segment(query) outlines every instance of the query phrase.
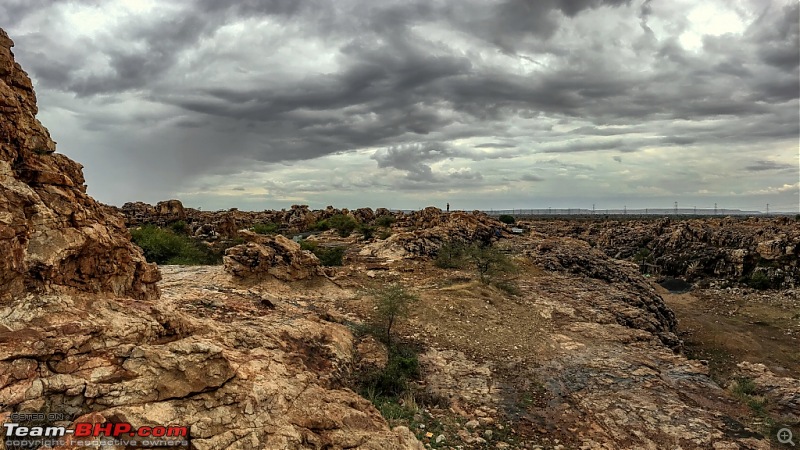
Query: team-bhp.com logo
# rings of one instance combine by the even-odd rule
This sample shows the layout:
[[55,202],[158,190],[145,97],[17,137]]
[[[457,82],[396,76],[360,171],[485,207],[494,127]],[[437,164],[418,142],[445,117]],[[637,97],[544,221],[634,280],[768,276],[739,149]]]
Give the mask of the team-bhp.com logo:
[[77,422],[71,429],[61,426],[25,426],[18,423],[3,423],[5,443],[7,449],[37,448],[43,446],[73,445],[78,446],[116,446],[139,447],[189,447],[188,426],[156,426],[152,427],[144,426],[135,428],[128,422],[112,423],[99,423]]

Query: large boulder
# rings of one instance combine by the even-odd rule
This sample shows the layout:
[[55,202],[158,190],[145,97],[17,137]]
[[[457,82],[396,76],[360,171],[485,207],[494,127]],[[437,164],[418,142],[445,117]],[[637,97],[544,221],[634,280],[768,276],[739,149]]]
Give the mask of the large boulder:
[[0,28],[0,256],[0,301],[5,302],[28,291],[46,292],[73,290],[146,298],[158,297],[156,283],[161,278],[155,265],[147,263],[140,249],[132,244],[121,216],[112,209],[97,202],[87,194],[81,166],[63,155],[55,153],[56,145],[45,128],[35,117],[37,113],[36,98],[30,79],[14,59],[11,49],[13,42]]
[[270,276],[283,281],[296,281],[310,278],[320,273],[320,261],[313,253],[301,249],[299,244],[281,235],[273,236],[260,236],[245,231],[241,233],[251,242],[228,248],[223,258],[225,270],[229,273],[240,278],[262,278]]

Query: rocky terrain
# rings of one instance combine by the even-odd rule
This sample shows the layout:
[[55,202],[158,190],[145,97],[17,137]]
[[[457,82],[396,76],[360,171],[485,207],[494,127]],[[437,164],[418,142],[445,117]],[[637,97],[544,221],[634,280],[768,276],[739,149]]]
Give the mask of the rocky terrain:
[[[767,449],[777,445],[769,438],[779,423],[797,428],[798,377],[793,365],[778,371],[772,361],[739,361],[738,383],[721,387],[714,376],[715,360],[687,357],[681,318],[670,304],[699,312],[695,297],[673,298],[643,273],[639,264],[627,260],[646,246],[660,272],[686,275],[686,260],[702,260],[693,270],[720,277],[751,276],[756,267],[766,267],[771,280],[796,270],[797,234],[793,223],[734,224],[661,222],[622,225],[618,236],[601,224],[534,223],[525,235],[511,235],[503,224],[482,213],[445,213],[433,207],[406,214],[384,210],[293,207],[282,211],[244,212],[238,210],[207,212],[186,208],[176,199],[157,204],[129,203],[118,210],[98,204],[85,194],[79,165],[56,153],[46,131],[34,118],[36,110],[31,84],[10,54],[11,41],[0,33],[1,144],[0,153],[0,250],[12,256],[0,262],[0,418],[5,423],[13,412],[63,412],[65,427],[79,421],[131,423],[135,426],[188,425],[193,449],[662,449]],[[383,404],[367,392],[355,393],[364,367],[386,367],[392,352],[366,329],[378,312],[372,292],[390,284],[401,284],[418,299],[396,328],[397,340],[418,352],[419,374],[403,397]],[[202,241],[231,240],[221,266],[155,266],[146,262],[125,228],[145,224],[171,227]],[[518,268],[502,279],[511,285],[483,281],[472,266],[438,268],[433,261],[447,242],[490,245]],[[350,236],[328,230],[306,238],[320,245],[347,246],[343,266],[322,267],[320,260],[288,237],[259,235],[244,229],[268,223],[286,235],[303,233],[340,214],[363,226]],[[796,291],[783,290],[780,308],[796,308]],[[386,217],[381,236],[367,230]],[[69,439],[57,449],[86,448]],[[794,328],[800,314],[781,319]],[[753,416],[756,404],[764,415]]]
[[[402,427],[391,430],[373,406],[338,382],[349,361],[352,336],[344,326],[325,323],[301,305],[273,311],[262,295],[266,287],[255,290],[235,289],[221,272],[209,277],[177,275],[162,284],[166,291],[160,299],[157,284],[161,276],[154,264],[146,263],[140,249],[132,244],[121,215],[86,195],[80,166],[59,153],[45,128],[34,118],[37,110],[30,80],[13,58],[11,39],[0,29],[0,252],[4,257],[0,263],[0,412],[4,424],[12,413],[56,412],[77,421],[106,422],[130,421],[135,426],[177,424],[190,426],[192,449],[313,448],[410,449],[421,447],[412,434]],[[57,448],[78,448],[76,443]],[[175,282],[186,286],[173,288]]]
[[55,151],[56,145],[47,131],[35,117],[37,112],[36,97],[29,77],[14,60],[10,49],[13,43],[4,30],[0,30],[0,256],[0,301],[6,302],[13,297],[28,292],[57,292],[67,288],[88,292],[106,292],[138,298],[153,298],[157,296],[158,271],[155,266],[146,262],[140,250],[132,244],[122,218],[111,209],[99,204],[87,195],[81,166]]
[[554,236],[567,236],[582,239],[614,258],[635,260],[643,265],[644,272],[660,275],[681,277],[691,281],[709,278],[737,282],[760,279],[769,286],[789,288],[796,287],[800,281],[800,222],[790,217],[756,218],[739,218],[725,217],[678,220],[667,218],[644,220],[537,220],[529,223],[533,228]]

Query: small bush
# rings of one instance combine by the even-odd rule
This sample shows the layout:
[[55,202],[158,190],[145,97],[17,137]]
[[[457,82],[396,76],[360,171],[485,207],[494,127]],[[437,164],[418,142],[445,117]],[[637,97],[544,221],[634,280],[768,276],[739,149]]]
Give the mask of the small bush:
[[177,234],[169,229],[163,229],[153,225],[146,225],[139,228],[131,230],[132,241],[143,249],[145,257],[148,262],[154,262],[158,264],[169,264],[192,265],[214,264],[218,262],[216,257],[207,247],[187,236]]
[[172,230],[176,233],[181,234],[187,234],[189,230],[189,228],[186,222],[181,220],[169,224],[169,228]]
[[383,240],[387,239],[393,234],[389,231],[387,230],[383,230],[378,233],[378,239]]
[[434,263],[437,267],[447,269],[464,267],[465,261],[465,257],[467,248],[462,244],[458,242],[448,242],[443,244],[438,253],[434,261]]
[[368,225],[361,224],[358,228],[359,231],[362,235],[365,240],[369,240],[373,238],[375,233],[376,227]]
[[373,318],[374,328],[381,331],[377,337],[385,342],[391,351],[392,335],[392,328],[398,322],[409,315],[411,304],[419,300],[416,296],[410,293],[400,284],[394,283],[378,289],[374,289],[369,292],[375,300],[376,314]]
[[499,216],[498,220],[506,224],[511,225],[515,223],[515,218],[510,215],[504,214]]
[[501,277],[516,271],[516,267],[509,257],[490,245],[483,245],[473,244],[467,251],[467,257],[478,272],[481,282],[485,284],[495,283],[499,282]]
[[378,217],[375,221],[376,226],[384,227],[388,228],[389,227],[396,222],[396,218],[394,216],[389,215],[385,215]]
[[275,223],[271,222],[261,223],[253,225],[252,230],[256,233],[264,235],[273,234],[277,233],[279,229],[279,225]]
[[320,231],[326,231],[332,229],[336,230],[340,236],[345,237],[349,236],[359,225],[357,221],[351,216],[342,214],[338,214],[326,219],[322,220],[313,225],[312,229]]
[[370,392],[370,395],[378,397],[398,397],[408,390],[408,382],[420,377],[418,356],[415,351],[411,348],[407,346],[400,346],[390,349],[388,361],[385,368],[365,374],[360,381],[362,391]]
[[305,240],[299,242],[302,249],[311,251],[319,259],[323,266],[343,266],[343,257],[346,250],[345,246],[327,247],[319,246],[316,242]]
[[747,281],[747,285],[754,289],[761,290],[765,290],[770,288],[772,284],[770,278],[764,272],[760,271],[755,271]]

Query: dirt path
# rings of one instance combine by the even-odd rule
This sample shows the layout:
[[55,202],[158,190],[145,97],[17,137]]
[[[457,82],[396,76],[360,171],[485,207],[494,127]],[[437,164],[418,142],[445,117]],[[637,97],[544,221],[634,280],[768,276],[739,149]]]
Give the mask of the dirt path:
[[679,294],[672,294],[659,287],[662,296],[675,313],[679,321],[679,330],[686,346],[687,354],[696,358],[708,360],[713,376],[719,381],[726,382],[738,362],[745,361],[764,364],[777,375],[800,378],[800,301],[796,292],[790,291],[761,293],[749,291],[702,290]]

